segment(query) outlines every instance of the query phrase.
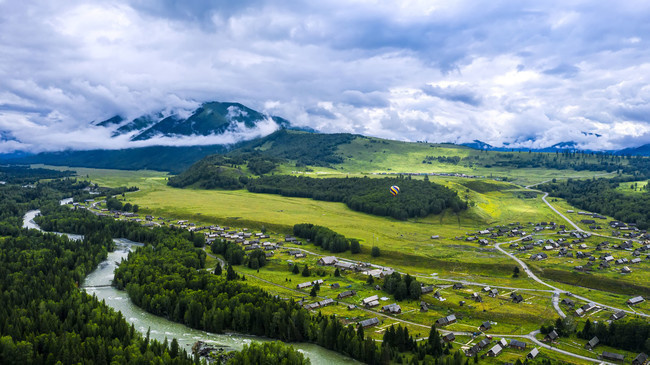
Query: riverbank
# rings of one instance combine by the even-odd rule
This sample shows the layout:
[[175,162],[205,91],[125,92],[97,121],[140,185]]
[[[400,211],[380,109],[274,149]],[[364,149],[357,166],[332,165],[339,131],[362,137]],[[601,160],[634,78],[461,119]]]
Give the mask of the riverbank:
[[[81,287],[88,293],[95,296],[117,311],[121,312],[127,321],[135,326],[136,330],[145,335],[149,330],[151,338],[156,339],[162,342],[167,338],[169,342],[175,337],[180,345],[190,353],[193,345],[199,340],[216,347],[223,347],[229,350],[241,350],[243,346],[252,342],[264,342],[273,340],[258,337],[239,334],[215,334],[190,328],[182,324],[170,321],[164,318],[153,315],[132,304],[127,292],[118,290],[110,285],[114,276],[114,271],[121,259],[126,259],[135,246],[141,246],[142,244],[124,239],[114,239],[117,248],[108,254],[107,259],[99,264],[97,268],[86,277]],[[323,348],[314,344],[302,343],[290,344],[310,359],[311,363],[315,365],[338,364],[359,364],[359,362],[335,352]],[[41,211],[33,210],[26,213],[23,219],[23,227],[40,230],[40,228],[33,220]],[[74,239],[83,239],[82,235],[65,234]]]

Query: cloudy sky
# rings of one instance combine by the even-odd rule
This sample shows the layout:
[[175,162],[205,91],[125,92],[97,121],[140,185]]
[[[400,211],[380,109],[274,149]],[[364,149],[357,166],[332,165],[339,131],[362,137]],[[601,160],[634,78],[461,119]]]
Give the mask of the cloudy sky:
[[348,132],[409,141],[466,142],[478,139],[497,146],[508,143],[520,146],[541,147],[564,141],[576,141],[584,148],[613,149],[650,143],[650,1],[469,1],[403,0],[279,1],[121,0],[86,1],[66,0],[20,1],[0,0],[0,139],[0,152],[24,149],[35,151],[71,148],[112,148],[128,146],[127,140],[110,140],[108,132],[89,124],[118,114],[131,118],[161,110],[192,109],[204,101],[237,101],[257,110],[287,118],[295,125],[308,126],[323,132]]

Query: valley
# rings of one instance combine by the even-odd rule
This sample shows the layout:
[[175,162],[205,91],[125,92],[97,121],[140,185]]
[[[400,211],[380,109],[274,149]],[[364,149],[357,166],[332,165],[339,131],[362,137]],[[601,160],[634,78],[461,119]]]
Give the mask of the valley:
[[[439,171],[435,165],[403,161],[404,147],[397,153],[390,153],[377,165],[361,158],[363,151],[357,152],[355,165],[346,162],[333,166],[309,166],[301,172],[286,162],[275,166],[276,172],[316,178],[349,177],[357,176],[378,179],[397,174],[407,179],[425,179],[456,191],[469,207],[457,213],[446,211],[440,214],[399,220],[352,211],[343,203],[250,192],[246,190],[203,189],[197,186],[181,189],[168,186],[169,174],[156,172],[77,169],[79,174],[102,186],[138,186],[139,190],[119,199],[140,207],[138,217],[152,216],[151,225],[189,221],[196,227],[226,226],[237,232],[267,232],[270,242],[281,243],[263,267],[254,269],[244,266],[234,266],[237,273],[246,277],[246,282],[278,296],[313,303],[333,297],[339,305],[319,307],[316,312],[336,316],[344,323],[354,323],[377,317],[381,323],[366,334],[380,341],[391,324],[405,326],[416,340],[424,337],[433,322],[450,314],[460,316],[458,322],[440,329],[441,334],[454,333],[453,347],[467,350],[485,336],[471,334],[482,332],[495,338],[518,339],[541,350],[543,358],[571,363],[599,362],[599,353],[579,349],[581,340],[571,336],[557,340],[551,348],[538,333],[541,326],[556,325],[555,318],[570,317],[578,331],[587,319],[594,323],[609,321],[613,314],[623,310],[629,318],[646,319],[650,312],[647,301],[630,308],[625,302],[637,294],[648,297],[648,260],[633,266],[631,274],[620,274],[620,267],[581,271],[574,268],[589,261],[558,255],[558,248],[542,249],[546,242],[560,242],[574,238],[572,232],[594,232],[582,240],[582,251],[590,252],[604,240],[613,244],[630,240],[625,235],[612,237],[606,219],[600,224],[602,231],[591,229],[577,213],[579,209],[556,197],[549,197],[535,187],[552,180],[606,178],[615,176],[604,171],[557,170],[534,168],[499,172],[499,177],[486,177],[498,170],[448,166]],[[306,222],[318,224],[361,243],[361,253],[340,252],[333,255],[342,262],[364,262],[382,270],[395,270],[435,289],[418,300],[395,301],[391,295],[368,284],[368,275],[353,270],[334,277],[334,267],[318,265],[317,261],[332,254],[307,242],[300,245],[284,242],[284,237],[292,234],[294,224]],[[315,298],[310,300],[310,289],[296,289],[296,284],[315,279],[325,280]],[[225,268],[224,256],[213,254],[207,245],[206,270],[213,270],[218,263]],[[376,309],[359,307],[360,299],[377,294],[385,299]],[[514,361],[527,353],[508,349],[494,361]],[[312,268],[311,279],[289,272],[293,265]],[[400,305],[400,314],[387,314],[377,309],[392,302]],[[595,302],[598,308],[578,317],[574,309]],[[606,250],[617,258],[634,259],[630,251]],[[622,353],[629,359],[637,354],[601,345],[603,350]],[[336,300],[336,296],[344,290],[355,290],[353,297]],[[526,234],[496,235],[500,227],[507,227],[505,233],[518,229]],[[378,170],[387,160],[392,166],[404,166],[396,171]],[[549,254],[547,259],[536,261],[529,258],[540,253]],[[482,331],[478,328],[486,321],[493,324],[490,330]],[[485,291],[486,287],[495,288],[498,292],[493,298]],[[373,245],[382,252],[377,258],[370,255]],[[521,293],[523,303],[513,303],[511,297]],[[295,259],[292,249],[304,253],[305,257]],[[471,300],[475,292],[482,297],[478,304]],[[535,244],[525,250],[518,250],[526,242]],[[569,249],[572,257],[579,247],[572,245]],[[455,283],[463,283],[463,289],[451,289]],[[635,248],[643,240],[632,237]],[[103,204],[97,204],[97,213],[102,215]],[[408,161],[420,160],[421,155],[415,154]],[[381,273],[374,281],[382,286]],[[559,302],[573,301],[571,308]],[[487,244],[478,244],[479,239],[487,239]],[[491,364],[490,356],[480,360]],[[487,229],[493,237],[480,232]],[[369,166],[377,170],[361,171]],[[426,312],[422,312],[422,303],[426,303]],[[331,288],[335,282],[341,289]],[[517,266],[519,275],[512,274]]]

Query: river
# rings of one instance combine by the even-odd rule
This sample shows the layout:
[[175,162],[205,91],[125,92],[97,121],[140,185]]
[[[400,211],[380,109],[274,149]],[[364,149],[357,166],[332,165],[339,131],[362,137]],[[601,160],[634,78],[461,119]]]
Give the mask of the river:
[[[104,286],[111,284],[117,264],[116,263],[127,257],[129,252],[142,244],[123,239],[115,239],[116,249],[108,254],[107,259],[99,264],[97,268],[86,277],[81,287],[89,293],[93,294],[117,311],[120,311],[128,322],[134,324],[136,330],[145,335],[150,328],[150,337],[163,342],[166,337],[170,342],[172,338],[176,338],[179,344],[190,353],[194,343],[200,340],[215,346],[226,347],[232,350],[241,350],[246,343],[269,341],[269,339],[238,334],[215,334],[190,328],[182,324],[153,315],[136,306],[131,302],[127,292]],[[350,358],[313,344],[303,343],[293,343],[292,346],[304,354],[314,365],[327,364],[359,364],[358,362]],[[35,209],[26,213],[23,219],[23,227],[41,230],[40,227],[32,220],[41,212]],[[68,234],[72,239],[82,239],[84,236]]]

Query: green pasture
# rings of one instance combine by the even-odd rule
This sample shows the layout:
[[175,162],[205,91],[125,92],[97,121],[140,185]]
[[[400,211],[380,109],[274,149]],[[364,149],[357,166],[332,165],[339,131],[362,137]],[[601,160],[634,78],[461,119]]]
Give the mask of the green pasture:
[[[504,178],[521,185],[530,185],[553,179],[576,178],[585,178],[604,174],[597,172],[532,168],[513,169],[509,167],[492,166],[497,160],[516,156],[525,160],[534,158],[535,154],[529,154],[525,152],[484,152],[461,146],[445,144],[417,143],[383,140],[375,138],[358,138],[347,144],[338,145],[337,155],[344,157],[344,163],[335,166],[337,170],[347,173],[372,173],[376,172],[397,173],[411,172],[416,173],[460,173],[469,175],[482,176],[486,178]],[[458,164],[444,163],[438,162],[435,158],[439,157],[452,157],[457,156],[463,159]],[[581,160],[588,162],[597,162],[597,157],[585,155]],[[430,163],[423,163],[427,156],[434,158]]]
[[629,195],[648,193],[645,189],[648,183],[648,180],[642,180],[638,181],[633,181],[629,182],[621,183],[619,185],[616,189],[616,191]]

